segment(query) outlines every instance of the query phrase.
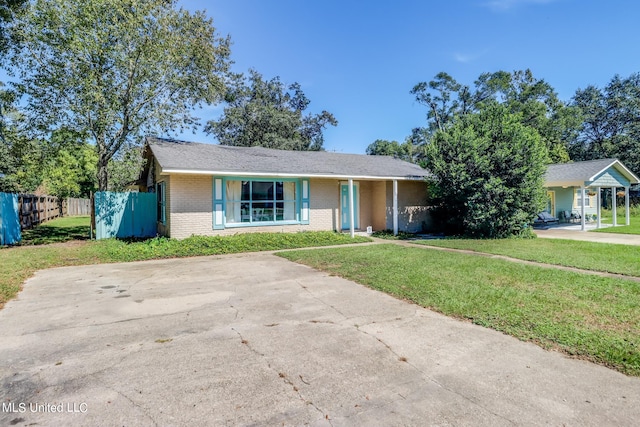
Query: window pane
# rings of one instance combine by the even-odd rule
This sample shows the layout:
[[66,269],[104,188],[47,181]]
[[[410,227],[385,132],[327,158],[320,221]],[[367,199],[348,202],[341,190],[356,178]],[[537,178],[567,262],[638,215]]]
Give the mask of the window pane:
[[273,202],[260,202],[252,204],[252,216],[253,222],[274,221],[274,206]]
[[295,182],[285,182],[284,185],[284,200],[293,201],[296,199],[296,186]]
[[226,183],[226,201],[237,201],[241,200],[242,182],[235,180],[228,180]]
[[246,202],[240,203],[241,207],[241,221],[244,222],[250,222],[251,220],[251,212],[250,203]]
[[226,223],[234,223],[241,222],[241,204],[238,202],[227,202],[226,207]]
[[274,200],[274,182],[270,182],[252,181],[252,200]]
[[249,201],[250,200],[251,190],[251,183],[248,181],[242,181],[242,191],[241,200],[245,201]]
[[284,188],[283,182],[277,182],[275,183],[276,191],[276,200],[284,200],[284,193],[283,186]]
[[291,201],[287,202],[276,202],[276,220],[290,221],[294,221],[296,219],[295,214],[295,201]]

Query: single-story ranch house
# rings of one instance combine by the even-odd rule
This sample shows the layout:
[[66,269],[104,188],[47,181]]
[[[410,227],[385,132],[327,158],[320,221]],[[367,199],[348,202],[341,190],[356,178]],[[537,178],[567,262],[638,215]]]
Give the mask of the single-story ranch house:
[[146,141],[144,156],[147,160],[142,176],[141,191],[157,192],[158,208],[158,234],[182,239],[194,235],[221,235],[252,231],[349,230],[352,234],[357,230],[371,229],[416,232],[427,227],[429,220],[426,205],[427,185],[425,181],[428,172],[417,165],[389,157],[325,152],[290,151],[253,147],[237,147],[187,142],[149,137]]
[[[547,211],[556,217],[569,220],[573,218],[580,221],[582,230],[585,230],[585,224],[587,217],[595,215],[598,229],[601,227],[601,200],[602,188],[610,188],[613,194],[620,196],[617,189],[624,188],[626,225],[630,224],[629,199],[630,186],[640,183],[640,179],[635,175],[617,159],[602,159],[596,160],[550,165],[547,170],[545,177],[545,185],[549,201]],[[617,226],[616,211],[616,203],[612,203],[613,225]]]
[[[147,137],[144,153],[146,163],[138,187],[140,191],[155,192],[157,196],[158,218],[157,230],[160,235],[183,239],[192,235],[226,235],[240,232],[326,230],[354,232],[365,229],[416,232],[429,228],[430,220],[426,205],[428,172],[417,165],[389,157],[339,153],[277,150],[260,147],[235,147]],[[597,218],[597,227],[601,226],[601,188],[610,188],[613,194],[625,196],[626,224],[629,224],[629,188],[640,180],[616,158],[549,165],[545,178],[548,197],[547,212],[558,218],[580,222],[584,231],[587,219]],[[616,220],[614,203],[614,225]]]

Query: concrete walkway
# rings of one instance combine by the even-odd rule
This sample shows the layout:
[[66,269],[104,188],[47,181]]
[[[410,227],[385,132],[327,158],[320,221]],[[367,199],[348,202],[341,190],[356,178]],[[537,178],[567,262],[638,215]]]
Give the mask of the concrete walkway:
[[623,234],[598,232],[577,231],[573,229],[558,227],[559,228],[539,229],[534,230],[537,236],[541,238],[564,239],[585,241],[605,243],[613,243],[631,245],[640,245],[640,235]]
[[112,426],[205,425],[417,426],[440,425],[507,426],[519,425],[632,426],[640,419],[640,380],[584,361],[571,359],[485,328],[452,319],[370,289],[266,253],[57,268],[40,271],[25,284],[24,291],[0,311],[0,425]]

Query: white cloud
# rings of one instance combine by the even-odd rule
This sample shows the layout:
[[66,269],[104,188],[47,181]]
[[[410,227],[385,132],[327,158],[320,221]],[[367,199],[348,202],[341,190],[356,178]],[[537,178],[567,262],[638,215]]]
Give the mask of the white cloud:
[[491,0],[483,4],[488,7],[494,11],[505,11],[516,7],[521,5],[530,4],[549,4],[558,0]]
[[483,56],[487,53],[487,49],[483,51],[474,53],[463,53],[457,52],[453,54],[453,58],[458,62],[463,63],[468,63],[476,60]]

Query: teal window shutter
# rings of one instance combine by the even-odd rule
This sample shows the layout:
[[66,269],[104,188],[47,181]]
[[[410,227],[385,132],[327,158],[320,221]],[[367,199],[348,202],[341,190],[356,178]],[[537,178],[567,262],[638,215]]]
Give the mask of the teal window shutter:
[[213,181],[213,229],[224,229],[224,205],[223,178],[214,178]]
[[308,179],[301,179],[301,215],[300,220],[301,224],[309,224],[310,216],[310,184]]

